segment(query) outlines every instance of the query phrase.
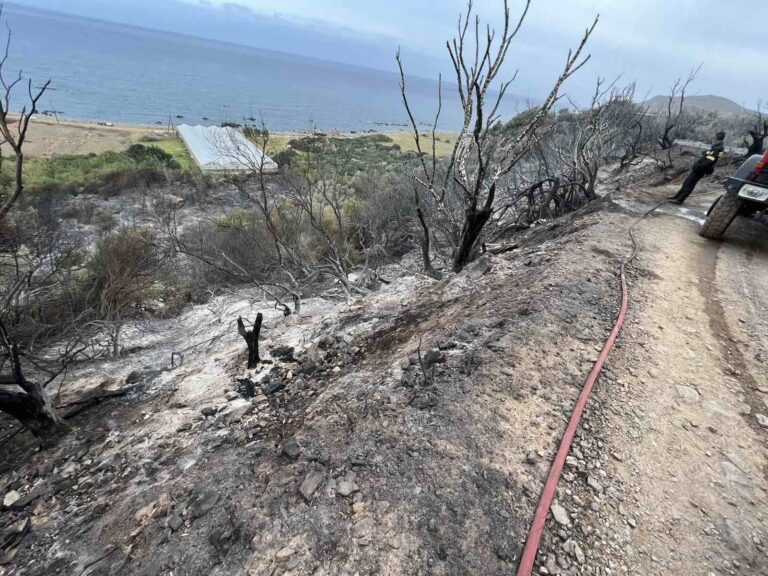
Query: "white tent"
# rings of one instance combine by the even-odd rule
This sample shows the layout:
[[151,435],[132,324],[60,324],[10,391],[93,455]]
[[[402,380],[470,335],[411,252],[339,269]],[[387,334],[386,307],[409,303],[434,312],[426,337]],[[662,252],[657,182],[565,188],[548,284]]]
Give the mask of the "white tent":
[[237,129],[230,127],[208,126],[191,126],[184,124],[177,128],[178,133],[184,142],[195,161],[203,172],[228,172],[257,171],[261,169],[268,173],[277,171],[278,165],[249,140]]

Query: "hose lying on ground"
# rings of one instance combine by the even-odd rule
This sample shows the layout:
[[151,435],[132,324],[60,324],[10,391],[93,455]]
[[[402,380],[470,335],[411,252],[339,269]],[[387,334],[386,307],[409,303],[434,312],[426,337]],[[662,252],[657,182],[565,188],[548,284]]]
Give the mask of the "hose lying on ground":
[[553,462],[530,529],[517,574],[519,576],[529,576],[532,572],[549,510],[552,503],[563,467],[577,429],[594,385],[604,366],[624,323],[628,307],[629,298],[626,281],[626,268],[637,256],[638,246],[634,233],[636,226],[646,217],[668,201],[665,200],[654,206],[633,222],[628,231],[632,246],[632,251],[628,258],[621,262],[619,272],[622,297],[617,319],[613,328],[601,351],[599,356],[583,387],[563,436],[556,456]]

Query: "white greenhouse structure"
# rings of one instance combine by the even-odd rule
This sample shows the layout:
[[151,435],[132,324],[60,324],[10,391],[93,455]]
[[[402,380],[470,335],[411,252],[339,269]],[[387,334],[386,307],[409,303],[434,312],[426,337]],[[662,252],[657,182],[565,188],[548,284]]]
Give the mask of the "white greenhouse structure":
[[194,126],[184,124],[176,128],[195,162],[202,171],[208,173],[226,173],[250,171],[257,172],[262,169],[266,173],[272,173],[277,171],[278,167],[276,163],[238,130],[231,127],[207,126],[198,125]]

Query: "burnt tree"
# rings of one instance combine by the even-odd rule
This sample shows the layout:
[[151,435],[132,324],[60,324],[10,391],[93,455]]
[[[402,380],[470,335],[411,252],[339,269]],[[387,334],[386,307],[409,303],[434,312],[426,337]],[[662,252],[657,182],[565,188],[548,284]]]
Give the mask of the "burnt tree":
[[550,92],[524,125],[512,134],[499,134],[493,129],[499,119],[499,110],[507,90],[514,79],[497,82],[513,41],[519,32],[528,13],[531,1],[527,1],[516,23],[511,19],[509,1],[503,1],[504,16],[500,35],[489,26],[482,30],[479,18],[472,15],[473,3],[469,0],[466,15],[460,19],[457,36],[446,44],[453,67],[464,119],[451,155],[448,159],[438,161],[435,144],[442,103],[442,90],[438,90],[438,109],[431,127],[431,136],[422,136],[408,98],[404,69],[400,53],[395,56],[400,72],[402,100],[411,125],[418,154],[418,163],[411,177],[424,194],[417,198],[416,207],[423,233],[422,248],[425,272],[435,275],[429,255],[430,223],[424,219],[423,202],[429,202],[437,219],[442,220],[449,231],[445,234],[450,243],[453,271],[459,272],[478,255],[484,229],[493,213],[500,190],[507,186],[508,177],[539,140],[551,110],[559,99],[559,92],[565,81],[585,64],[589,57],[580,57],[597,23],[597,18],[586,31],[576,49],[569,52],[564,65]]
[[[0,345],[8,356],[0,367],[10,367],[10,375],[0,376],[0,409],[18,420],[38,438],[46,443],[63,434],[66,428],[62,420],[57,414],[43,385],[27,380],[23,372],[20,359],[21,355],[17,344],[11,337],[4,324],[0,320]],[[23,170],[24,166],[23,148],[31,119],[37,112],[37,104],[51,83],[49,79],[39,88],[33,90],[32,79],[27,80],[26,90],[29,102],[23,106],[20,112],[12,115],[10,109],[15,90],[24,80],[21,72],[9,78],[5,72],[11,44],[11,32],[9,28],[4,51],[0,63],[0,161],[3,147],[10,148],[15,162],[12,176],[7,186],[3,186],[0,196],[0,224],[4,224],[6,219],[22,195],[24,188]],[[11,283],[2,296],[3,302],[12,302],[14,292],[24,288]],[[2,15],[2,5],[0,5],[0,18]]]
[[246,343],[248,350],[248,369],[255,368],[260,362],[258,342],[260,332],[263,319],[262,313],[258,313],[252,330],[247,330],[242,317],[238,317],[237,323],[238,329],[238,333],[242,336]]
[[49,396],[44,387],[38,383],[27,380],[23,373],[18,346],[11,339],[4,325],[0,320],[0,343],[7,355],[7,360],[10,370],[10,374],[0,376],[0,409],[15,418],[43,443],[49,443],[66,432],[66,426],[53,407]]
[[687,118],[685,111],[685,102],[688,90],[702,68],[702,64],[690,72],[686,80],[678,78],[670,89],[667,99],[666,108],[663,112],[661,119],[660,133],[657,141],[660,148],[666,152],[666,168],[673,166],[672,152],[673,146],[677,139],[684,136],[689,126],[686,126]]

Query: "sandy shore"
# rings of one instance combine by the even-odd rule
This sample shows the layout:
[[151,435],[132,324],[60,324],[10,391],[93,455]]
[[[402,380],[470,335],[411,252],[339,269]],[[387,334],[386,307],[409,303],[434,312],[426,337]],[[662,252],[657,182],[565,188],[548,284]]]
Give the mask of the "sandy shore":
[[[95,121],[67,119],[38,115],[31,120],[25,152],[28,157],[48,157],[58,155],[77,155],[122,150],[146,137],[163,138],[175,138],[175,131],[165,126],[115,123],[108,123]],[[415,149],[412,135],[408,132],[381,131],[376,133],[387,135],[404,150]],[[291,138],[305,136],[307,133],[291,132],[274,132],[272,141],[273,153],[282,150]],[[450,151],[456,134],[441,132],[438,136],[438,153],[444,154]],[[365,135],[363,132],[355,134],[339,134],[339,136],[350,137]]]
[[47,157],[55,155],[74,155],[123,150],[143,137],[154,134],[172,136],[167,129],[157,126],[117,124],[106,126],[94,121],[71,120],[44,116],[35,116],[30,124],[25,150],[26,155],[33,157]]

